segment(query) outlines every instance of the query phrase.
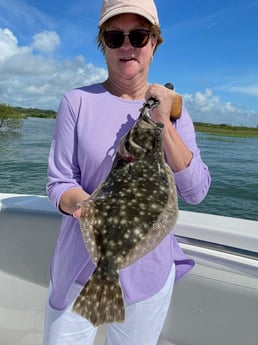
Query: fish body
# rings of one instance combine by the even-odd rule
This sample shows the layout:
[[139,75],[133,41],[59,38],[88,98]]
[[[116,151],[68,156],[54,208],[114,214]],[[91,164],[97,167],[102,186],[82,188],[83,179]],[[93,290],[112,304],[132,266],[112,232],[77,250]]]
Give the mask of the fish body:
[[132,129],[121,139],[112,168],[108,176],[93,193],[90,198],[82,203],[82,210],[80,220],[80,225],[83,241],[96,268],[92,276],[85,285],[73,306],[74,311],[92,322],[95,326],[105,323],[120,322],[124,321],[125,316],[123,296],[119,280],[119,270],[128,266],[152,250],[169,234],[177,219],[178,213],[177,194],[173,177],[171,170],[165,161],[162,143],[162,135],[163,125],[155,122],[150,118],[148,109],[144,106],[139,117]]

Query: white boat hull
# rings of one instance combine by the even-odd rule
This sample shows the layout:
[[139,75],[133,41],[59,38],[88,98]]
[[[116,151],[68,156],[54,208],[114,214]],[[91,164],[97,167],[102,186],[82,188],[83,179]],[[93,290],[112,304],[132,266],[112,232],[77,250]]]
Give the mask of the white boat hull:
[[[196,262],[195,268],[185,277],[176,283],[167,319],[163,329],[159,345],[257,345],[258,339],[258,222],[226,217],[181,211],[175,231],[186,254],[194,258]],[[60,216],[44,196],[0,194],[0,345],[41,345],[45,304],[47,296],[49,262],[54,249],[59,229]],[[104,345],[105,327],[101,327],[94,345]]]

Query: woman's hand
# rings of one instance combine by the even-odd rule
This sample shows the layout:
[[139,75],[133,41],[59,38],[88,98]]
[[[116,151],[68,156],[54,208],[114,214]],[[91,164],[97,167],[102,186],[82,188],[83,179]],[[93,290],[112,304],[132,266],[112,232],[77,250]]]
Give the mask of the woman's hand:
[[193,154],[188,148],[183,141],[172,124],[170,118],[170,114],[171,108],[176,96],[175,91],[161,85],[153,84],[149,88],[146,94],[146,100],[152,97],[158,100],[159,104],[153,109],[151,114],[152,118],[155,122],[160,122],[164,124],[163,135],[163,143],[167,161],[173,171],[176,172],[182,171],[184,169],[189,165],[192,159]]
[[80,208],[78,209],[74,212],[73,211],[73,216],[74,218],[78,218],[79,219],[80,218],[82,209]]
[[77,218],[84,217],[84,218],[91,217],[93,215],[93,211],[92,204],[90,201],[84,200],[83,202],[79,204],[79,208],[72,213],[73,217],[79,219]]
[[64,212],[71,215],[75,215],[79,216],[75,218],[80,218],[79,212],[79,208],[78,204],[86,200],[91,196],[87,193],[81,188],[73,188],[71,189],[66,191],[61,195],[59,207]]
[[152,119],[156,122],[160,122],[166,125],[170,124],[170,113],[172,105],[176,95],[174,90],[169,89],[166,87],[162,85],[157,84],[154,84],[150,85],[148,90],[146,93],[146,100],[151,99],[149,98],[154,98],[159,102],[157,106],[152,110]]

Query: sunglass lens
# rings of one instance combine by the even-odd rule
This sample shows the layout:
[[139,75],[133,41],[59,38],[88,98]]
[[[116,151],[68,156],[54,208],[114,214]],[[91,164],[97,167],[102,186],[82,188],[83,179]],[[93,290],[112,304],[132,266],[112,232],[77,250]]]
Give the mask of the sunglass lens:
[[119,48],[123,45],[124,39],[126,35],[129,35],[129,39],[132,46],[134,47],[141,48],[145,46],[148,42],[150,34],[150,30],[140,29],[135,29],[137,30],[133,30],[128,34],[129,33],[124,33],[121,31],[112,30],[104,32],[103,36],[105,41],[105,43],[109,48],[114,49]]
[[124,39],[124,37],[123,32],[117,31],[106,31],[104,34],[104,39],[106,44],[109,48],[114,49],[121,47],[123,43]]
[[143,47],[148,43],[149,35],[149,31],[145,30],[140,30],[134,30],[130,32],[129,37],[131,43],[134,47],[138,47],[139,48]]

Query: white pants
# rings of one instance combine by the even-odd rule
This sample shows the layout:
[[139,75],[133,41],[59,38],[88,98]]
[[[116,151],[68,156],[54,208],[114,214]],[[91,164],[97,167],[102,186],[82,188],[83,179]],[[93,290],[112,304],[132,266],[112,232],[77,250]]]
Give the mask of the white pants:
[[[140,302],[130,303],[125,303],[125,323],[115,323],[107,325],[107,334],[106,345],[156,345],[166,317],[172,294],[175,277],[175,266],[174,264],[168,278],[163,288],[157,294],[146,300]],[[89,321],[71,311],[72,306],[75,299],[81,291],[82,287],[76,283],[70,291],[68,298],[68,305],[67,309],[60,311],[53,309],[47,302],[45,317],[44,345],[93,345],[97,330]]]

